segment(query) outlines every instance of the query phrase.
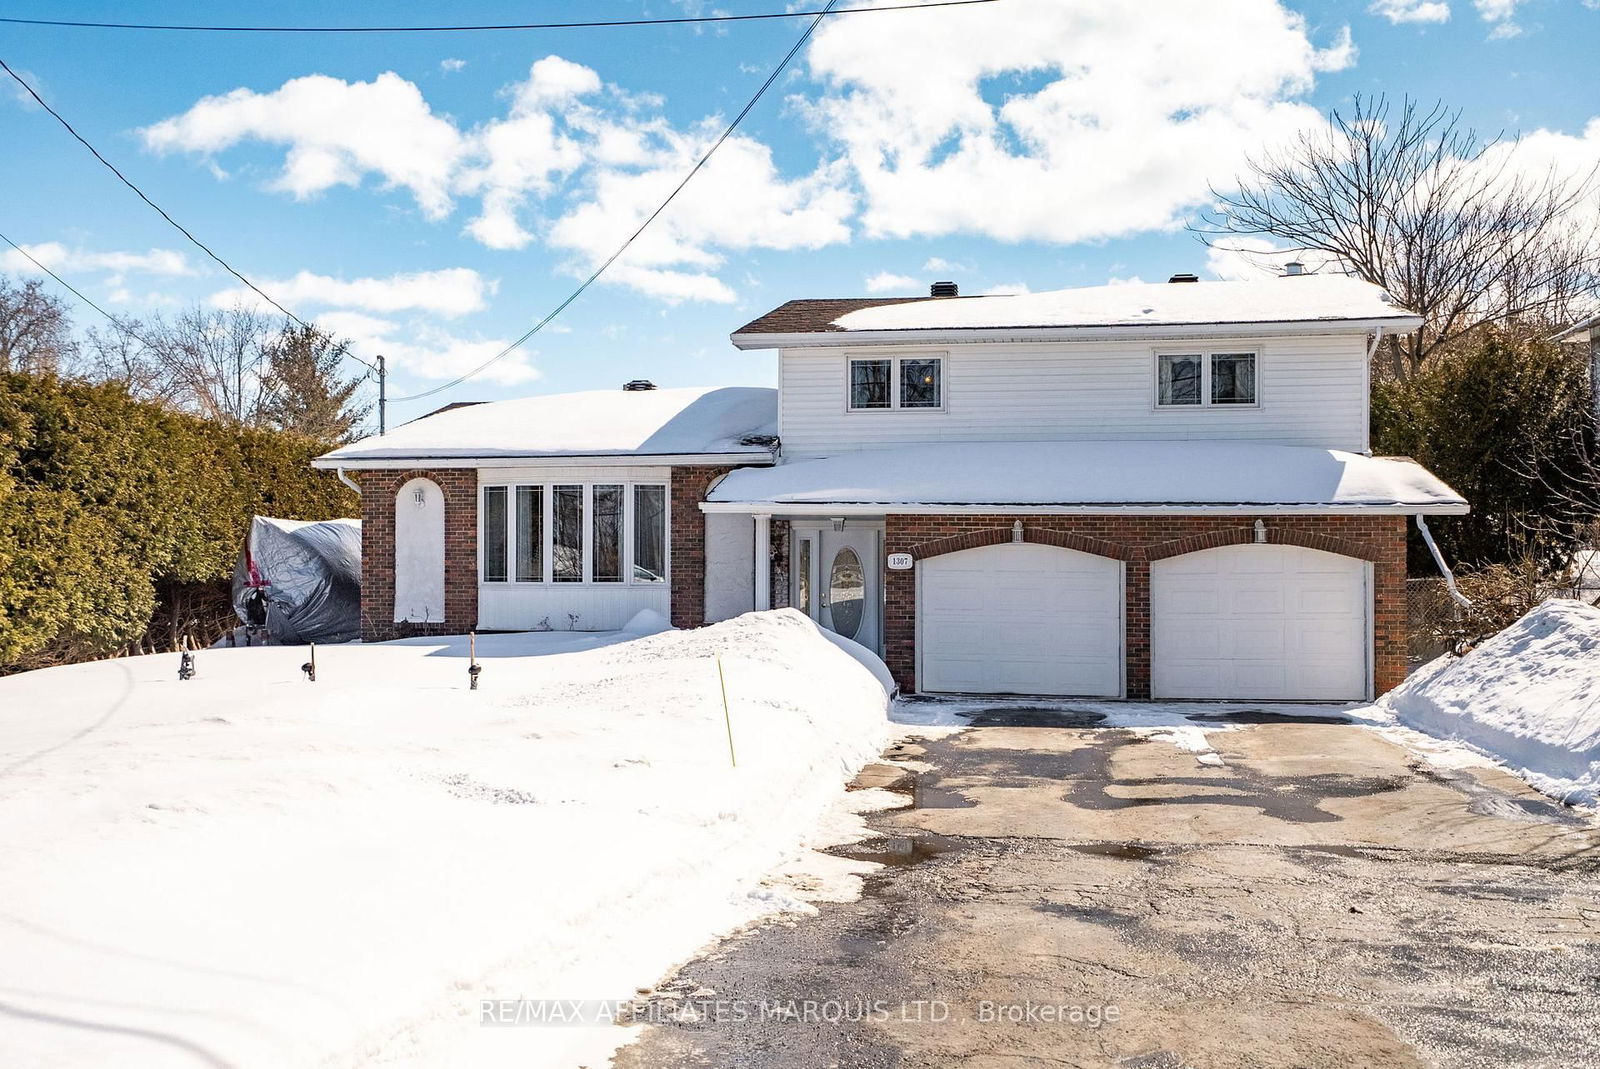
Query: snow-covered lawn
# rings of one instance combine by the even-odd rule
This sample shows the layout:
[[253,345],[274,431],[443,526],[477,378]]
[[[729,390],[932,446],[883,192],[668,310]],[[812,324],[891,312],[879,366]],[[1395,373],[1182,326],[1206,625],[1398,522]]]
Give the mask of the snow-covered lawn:
[[1556,599],[1543,603],[1510,627],[1459,658],[1445,656],[1425,666],[1383,698],[1374,711],[1436,738],[1463,744],[1506,765],[1538,789],[1570,804],[1600,804],[1600,609],[1577,601]]
[[[7,1066],[473,1066],[602,1065],[624,1029],[480,1027],[480,1002],[493,998],[624,999],[716,934],[784,903],[761,875],[794,856],[855,770],[879,751],[887,730],[883,684],[796,611],[755,614],[709,628],[641,637],[553,634],[481,637],[482,689],[468,692],[464,639],[319,648],[317,683],[301,678],[302,648],[203,651],[194,681],[178,681],[176,655],[103,662],[0,678],[0,1064]],[[715,655],[722,654],[738,765],[731,768]]]

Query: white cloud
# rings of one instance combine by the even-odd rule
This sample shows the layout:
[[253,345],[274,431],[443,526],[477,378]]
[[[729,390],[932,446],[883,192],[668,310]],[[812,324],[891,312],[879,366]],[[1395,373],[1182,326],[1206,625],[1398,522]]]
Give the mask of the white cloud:
[[1451,12],[1449,4],[1440,0],[1375,0],[1368,10],[1373,14],[1387,18],[1392,24],[1413,23],[1442,23],[1449,20]]
[[918,291],[922,288],[922,284],[918,279],[885,271],[881,271],[865,279],[864,285],[868,293],[906,293]]
[[1491,26],[1490,39],[1505,39],[1522,34],[1522,28],[1514,21],[1518,8],[1525,0],[1474,0],[1474,5],[1482,19]]
[[1014,282],[989,286],[978,295],[987,296],[1018,295],[1031,293],[1031,288],[1024,282]]
[[427,216],[440,219],[451,208],[450,179],[466,147],[460,131],[447,119],[434,115],[416,85],[389,71],[368,82],[347,82],[320,74],[297,78],[266,94],[242,88],[220,96],[206,97],[183,113],[141,130],[146,147],[157,152],[185,151],[209,156],[250,139],[288,146],[282,169],[271,185],[300,198],[314,196],[336,186],[358,186],[367,174],[376,174],[387,186],[407,189]]
[[[393,369],[427,380],[445,380],[470,371],[505,348],[508,339],[466,339],[427,324],[398,324],[390,320],[354,312],[329,312],[316,317],[318,325],[336,336],[349,340],[358,352],[384,355]],[[481,380],[509,386],[531,382],[543,374],[532,363],[532,353],[519,349],[493,365],[482,374]]]
[[1074,242],[1175,227],[1206,195],[1208,181],[1226,183],[1250,151],[1259,150],[1321,120],[1303,100],[1317,72],[1353,62],[1354,45],[1344,33],[1328,50],[1312,44],[1304,19],[1273,0],[1236,0],[1221,19],[1213,7],[1180,0],[1153,0],[1138,4],[1065,4],[1052,0],[1012,0],[1006,4],[944,11],[937,17],[894,14],[834,21],[820,28],[808,56],[810,70],[829,88],[808,110],[818,128],[842,147],[863,188],[865,229],[870,235],[898,237],[967,233],[1009,241]]
[[[119,251],[97,252],[80,248],[71,248],[59,242],[46,242],[21,246],[32,258],[51,270],[61,274],[84,273],[105,273],[110,275],[110,284],[120,287],[125,276],[130,273],[172,277],[197,274],[183,253],[172,250],[154,248],[142,253]],[[18,250],[7,248],[0,256],[0,270],[17,273],[40,274],[40,269]]]
[[[485,296],[494,294],[498,284],[484,279],[478,272],[464,267],[441,270],[398,274],[383,278],[362,278],[343,280],[302,270],[289,279],[259,279],[256,284],[276,301],[290,307],[317,306],[387,313],[415,309],[453,318],[486,308]],[[243,287],[221,290],[210,297],[211,304],[221,307],[252,303],[255,295]]]
[[922,266],[922,270],[926,272],[959,272],[968,271],[972,269],[969,265],[944,259],[940,257],[934,256],[926,260]]
[[467,61],[459,58],[446,58],[441,60],[439,66],[441,73],[448,74],[459,72],[467,66]]

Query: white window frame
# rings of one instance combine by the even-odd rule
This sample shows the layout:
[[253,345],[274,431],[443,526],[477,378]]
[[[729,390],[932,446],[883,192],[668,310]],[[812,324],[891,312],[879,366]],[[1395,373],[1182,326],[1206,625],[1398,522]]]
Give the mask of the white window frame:
[[[1153,350],[1150,363],[1151,375],[1151,406],[1154,411],[1164,412],[1243,410],[1252,411],[1262,408],[1263,388],[1263,352],[1261,347],[1252,345],[1207,345],[1183,347],[1164,347]],[[1251,354],[1255,362],[1255,400],[1248,404],[1232,404],[1216,403],[1211,400],[1212,360],[1215,355]],[[1160,365],[1162,356],[1199,356],[1201,364],[1200,404],[1162,403],[1160,396]]]
[[[598,476],[587,479],[511,480],[480,484],[478,498],[477,571],[480,588],[624,588],[659,589],[670,587],[673,563],[670,481],[655,479],[613,479]],[[594,581],[593,576],[593,497],[595,485],[621,487],[623,492],[622,535],[623,578],[619,581]],[[555,486],[582,486],[582,580],[557,582],[553,578],[554,550],[553,507]],[[664,527],[665,573],[658,582],[635,579],[635,498],[634,489],[639,486],[658,487],[663,491],[664,508],[662,520]],[[516,539],[516,488],[542,487],[542,561],[541,578],[537,580],[517,580]],[[482,528],[486,490],[503,487],[507,494],[507,580],[489,582],[484,578],[485,550]]]
[[[950,359],[947,351],[883,353],[859,352],[845,353],[844,384],[844,409],[846,413],[867,415],[894,413],[939,413],[947,410]],[[852,403],[852,383],[851,364],[862,361],[887,361],[891,364],[890,403],[888,407],[870,408],[857,408]],[[940,365],[939,406],[903,407],[901,403],[901,370],[903,362],[938,360]]]

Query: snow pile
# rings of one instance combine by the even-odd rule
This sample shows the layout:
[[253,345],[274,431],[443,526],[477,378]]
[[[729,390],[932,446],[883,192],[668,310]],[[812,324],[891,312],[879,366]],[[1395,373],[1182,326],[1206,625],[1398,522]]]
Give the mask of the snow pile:
[[1421,669],[1379,703],[1405,724],[1433,736],[1458,741],[1507,764],[1538,789],[1573,804],[1600,803],[1600,609],[1574,601],[1552,599],[1461,658],[1442,657]]
[[[0,680],[0,880],[1,1045],[7,1065],[173,1067],[600,1065],[628,1032],[618,1027],[482,1027],[484,999],[625,999],[722,931],[789,902],[761,877],[796,854],[852,773],[877,753],[887,733],[885,689],[796,611],[751,614],[713,627],[636,637],[553,633],[480,637],[481,690],[468,692],[464,639],[320,647],[315,685],[300,677],[304,649],[276,647],[201,652],[197,679],[179,683],[175,655],[83,664]],[[738,764],[731,768],[716,656],[721,655]]]
[[1180,504],[1387,506],[1425,506],[1429,512],[1464,512],[1467,504],[1455,491],[1413,461],[1314,448],[1234,441],[932,443],[734,470],[708,493],[707,501],[787,505],[841,503],[870,504],[1053,504],[1139,506]]

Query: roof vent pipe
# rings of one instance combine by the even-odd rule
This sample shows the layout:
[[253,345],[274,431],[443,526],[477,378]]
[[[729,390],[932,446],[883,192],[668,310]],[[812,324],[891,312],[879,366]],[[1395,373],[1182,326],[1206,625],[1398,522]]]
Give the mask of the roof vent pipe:
[[1296,260],[1292,260],[1284,264],[1284,272],[1285,276],[1299,276],[1305,274],[1305,266],[1303,262]]
[[623,390],[628,392],[643,391],[652,391],[658,389],[652,381],[643,379],[636,379],[628,382],[623,385]]
[[930,286],[930,295],[935,298],[946,297],[958,297],[958,285],[952,281],[937,281]]
[[1169,284],[1184,283],[1195,283],[1199,281],[1198,276],[1193,273],[1186,272],[1173,274],[1168,280]]

